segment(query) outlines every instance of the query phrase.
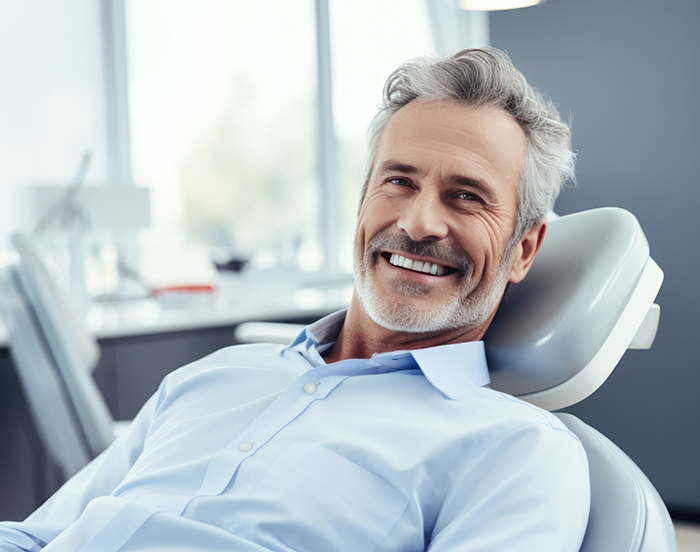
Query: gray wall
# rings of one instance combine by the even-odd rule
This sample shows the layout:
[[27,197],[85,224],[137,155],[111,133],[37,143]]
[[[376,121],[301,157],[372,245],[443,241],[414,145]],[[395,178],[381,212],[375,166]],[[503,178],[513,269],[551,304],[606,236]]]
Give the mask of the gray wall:
[[533,8],[491,14],[491,43],[506,51],[531,82],[555,101],[562,112],[573,117],[574,149],[578,151],[578,188],[564,190],[555,208],[560,215],[601,206],[620,206],[636,214],[650,243],[651,254],[665,272],[665,281],[657,300],[662,309],[661,327],[651,351],[629,351],[599,392],[570,410],[611,438],[641,466],[672,509],[700,515],[700,409],[698,405],[700,374],[697,350],[700,306],[697,281],[700,270],[700,216],[700,185],[697,165],[700,142],[700,3],[696,0],[550,0],[546,4]]

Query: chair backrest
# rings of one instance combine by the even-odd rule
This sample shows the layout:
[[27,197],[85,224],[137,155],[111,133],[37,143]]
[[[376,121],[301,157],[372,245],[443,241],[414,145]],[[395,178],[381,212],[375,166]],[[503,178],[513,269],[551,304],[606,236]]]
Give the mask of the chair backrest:
[[[603,208],[574,214],[551,221],[542,248],[525,280],[507,291],[498,314],[484,338],[493,388],[504,391],[549,410],[563,408],[585,399],[604,382],[628,347],[648,348],[653,341],[659,318],[659,308],[653,303],[663,280],[663,273],[650,256],[648,244],[635,217],[623,209]],[[675,535],[669,514],[660,496],[638,467],[612,442],[574,416],[557,414],[569,429],[579,437],[586,451],[590,465],[591,497],[590,519],[581,552],[672,552],[676,550]]]
[[673,526],[663,501],[651,483],[631,459],[607,438],[571,414],[558,413],[557,415],[582,442],[588,458],[591,487],[591,507],[588,525],[581,552],[615,551],[620,552],[672,552],[676,550],[676,541]]
[[8,331],[11,355],[37,431],[46,450],[67,479],[78,471],[91,459],[91,455],[68,393],[38,323],[37,317],[26,296],[16,266],[7,266],[0,269],[0,309]]
[[37,247],[32,238],[23,234],[14,234],[12,241],[20,256],[18,271],[21,282],[30,303],[36,314],[37,320],[66,388],[92,456],[96,456],[114,441],[113,418],[105,401],[92,375],[93,370],[99,358],[99,347],[95,339],[88,334],[41,261],[37,254]]

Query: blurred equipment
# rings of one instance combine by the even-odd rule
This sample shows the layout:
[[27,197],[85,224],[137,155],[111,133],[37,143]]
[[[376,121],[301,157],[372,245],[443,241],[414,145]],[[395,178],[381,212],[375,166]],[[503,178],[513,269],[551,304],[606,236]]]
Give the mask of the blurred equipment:
[[37,255],[34,240],[25,234],[14,234],[12,241],[20,256],[19,264],[5,267],[0,271],[0,310],[8,328],[11,354],[40,436],[48,453],[68,478],[106,448],[127,426],[129,422],[115,422],[92,375],[100,355],[99,347],[94,337],[87,332],[59,290]]
[[304,328],[305,326],[300,324],[265,322],[247,322],[238,325],[234,330],[234,339],[239,343],[276,343],[285,345],[291,343]]
[[76,196],[79,192],[83,185],[88,171],[92,156],[89,150],[85,152],[77,174],[72,184],[62,194],[58,200],[52,202],[42,215],[36,226],[35,233],[38,235],[44,232],[49,225],[55,221],[59,216],[63,218],[62,226],[69,226],[73,219],[80,219],[80,209],[75,200]]
[[[69,186],[37,185],[23,187],[19,196],[21,212],[26,214],[23,220],[22,230],[35,235],[58,250],[58,257],[68,257],[67,282],[73,304],[80,308],[91,302],[96,289],[101,289],[100,295],[116,295],[115,290],[106,290],[111,286],[102,284],[95,286],[94,278],[111,279],[104,273],[113,272],[111,287],[123,287],[129,281],[124,278],[119,283],[119,275],[128,277],[120,267],[136,267],[135,235],[139,230],[150,226],[150,200],[149,189],[128,184],[109,184],[86,186],[85,182],[91,159],[91,154],[88,150],[84,155],[75,178]],[[116,252],[112,255],[100,254],[105,245]],[[107,263],[107,258],[112,260],[111,267],[93,268]],[[87,270],[86,261],[98,261],[90,263],[93,270]],[[94,253],[95,259],[88,259],[88,253]],[[92,242],[92,248],[85,247],[88,242]],[[57,261],[55,268],[61,268],[61,263]],[[125,290],[118,290],[122,296]],[[140,285],[137,292],[142,292]],[[57,274],[59,281],[62,275]]]

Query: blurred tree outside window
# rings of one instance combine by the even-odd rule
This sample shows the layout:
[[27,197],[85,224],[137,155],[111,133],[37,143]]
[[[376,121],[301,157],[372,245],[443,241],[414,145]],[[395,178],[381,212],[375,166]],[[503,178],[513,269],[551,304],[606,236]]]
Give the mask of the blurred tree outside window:
[[[258,265],[287,264],[309,272],[323,267],[320,220],[320,185],[317,175],[317,82],[315,13],[313,0],[253,2],[236,0],[126,0],[128,84],[133,181],[151,187],[152,227],[144,239],[162,249],[179,244],[202,244],[254,259]],[[427,11],[423,0],[360,0],[350,3],[330,0],[334,116],[337,136],[341,235],[340,254],[343,269],[351,270],[352,237],[365,165],[365,131],[379,100],[384,80],[400,62],[432,51]]]

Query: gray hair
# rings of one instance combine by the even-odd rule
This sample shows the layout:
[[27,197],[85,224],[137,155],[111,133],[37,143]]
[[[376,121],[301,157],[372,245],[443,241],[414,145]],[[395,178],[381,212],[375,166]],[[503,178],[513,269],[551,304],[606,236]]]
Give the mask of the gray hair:
[[364,199],[381,136],[391,116],[408,103],[420,97],[434,100],[457,101],[473,107],[500,107],[510,114],[522,128],[527,138],[528,147],[519,178],[518,209],[514,233],[511,240],[513,247],[529,228],[545,219],[567,179],[575,181],[574,166],[576,157],[571,148],[571,133],[569,124],[563,121],[553,103],[528,84],[521,72],[516,69],[507,55],[495,47],[464,50],[445,58],[418,58],[404,63],[389,76],[384,88],[382,102],[368,129],[368,161],[361,203]]

